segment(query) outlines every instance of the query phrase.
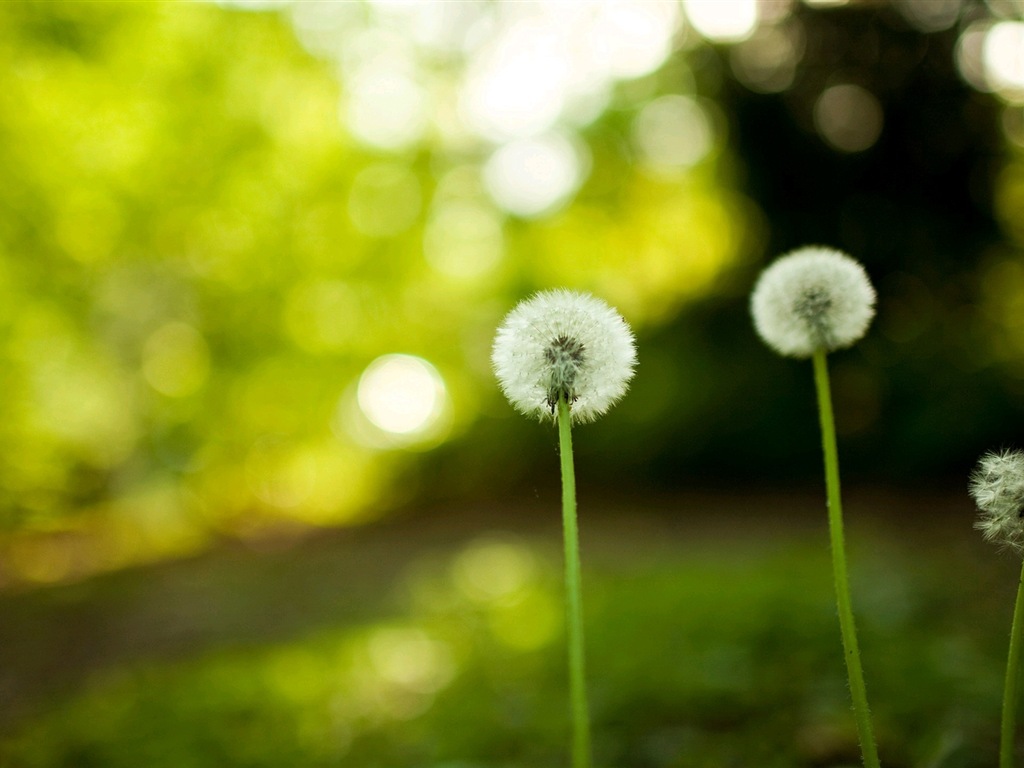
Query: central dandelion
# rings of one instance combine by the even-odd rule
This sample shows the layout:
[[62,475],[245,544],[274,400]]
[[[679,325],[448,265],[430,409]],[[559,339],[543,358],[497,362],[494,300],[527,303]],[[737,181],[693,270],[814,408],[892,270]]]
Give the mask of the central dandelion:
[[606,303],[590,295],[566,290],[553,290],[538,293],[514,308],[498,330],[492,353],[493,368],[502,391],[519,412],[545,420],[555,420],[559,398],[565,399],[574,422],[590,422],[603,414],[626,393],[637,360],[633,336],[625,320]]
[[591,768],[589,713],[586,696],[580,562],[571,431],[571,423],[591,421],[605,412],[626,393],[636,362],[636,349],[631,329],[617,311],[591,295],[564,290],[542,291],[513,308],[498,329],[492,350],[492,364],[502,391],[519,412],[558,423],[563,490],[563,519],[570,702],[572,721],[572,768]]

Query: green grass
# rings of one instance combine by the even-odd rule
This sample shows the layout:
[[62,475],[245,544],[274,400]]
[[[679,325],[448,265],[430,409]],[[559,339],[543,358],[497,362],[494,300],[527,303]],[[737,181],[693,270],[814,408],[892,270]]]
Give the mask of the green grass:
[[[383,616],[307,629],[290,638],[224,646],[185,659],[113,664],[43,707],[0,742],[0,767],[70,766],[208,768],[240,766],[350,766],[354,768],[560,768],[568,763],[570,737],[559,554],[545,541],[486,537],[414,560],[392,590]],[[584,599],[595,761],[599,768],[680,768],[692,766],[854,766],[860,757],[844,672],[826,541],[817,533],[771,546],[691,546],[633,558],[584,553]],[[979,563],[964,555],[897,542],[853,538],[851,549],[853,601],[860,625],[865,672],[883,765],[958,768],[994,765],[998,739],[1002,667],[1014,585],[999,580],[1014,565],[1004,558]]]

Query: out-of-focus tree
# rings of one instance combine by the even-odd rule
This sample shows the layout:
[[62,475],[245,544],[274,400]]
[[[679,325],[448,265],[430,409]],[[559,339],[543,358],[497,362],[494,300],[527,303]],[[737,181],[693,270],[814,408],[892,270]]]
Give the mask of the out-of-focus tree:
[[668,320],[682,304],[711,290],[720,273],[757,242],[746,230],[754,209],[728,185],[724,118],[700,92],[680,45],[697,45],[676,5],[295,3],[280,5],[18,3],[1,8],[0,55],[6,75],[0,106],[0,272],[4,416],[0,433],[0,519],[5,530],[2,577],[44,580],[191,549],[212,536],[257,534],[292,521],[320,524],[357,519],[409,493],[407,484],[390,481],[417,453],[454,439],[495,404],[487,358],[493,328],[511,303],[533,288],[565,284],[601,293],[642,329]]

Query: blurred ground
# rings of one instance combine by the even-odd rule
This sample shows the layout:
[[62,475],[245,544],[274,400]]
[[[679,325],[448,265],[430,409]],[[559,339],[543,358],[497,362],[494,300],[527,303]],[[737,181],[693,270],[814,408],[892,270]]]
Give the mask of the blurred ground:
[[[510,595],[531,556],[547,568],[542,582],[558,606],[559,512],[555,498],[543,503],[445,511],[418,508],[376,525],[269,541],[252,549],[230,542],[196,558],[98,576],[79,583],[0,595],[0,697],[0,732],[13,736],[40,720],[58,731],[74,720],[63,703],[140,668],[168,668],[166,685],[196,661],[240,654],[259,668],[261,653],[346,629],[423,620],[422,595],[438,572],[448,573],[470,598],[501,601]],[[810,492],[795,495],[697,494],[634,501],[623,499],[581,500],[581,523],[588,624],[607,621],[613,594],[634,603],[633,633],[618,653],[638,652],[669,700],[680,694],[657,674],[658,658],[643,651],[645,628],[663,634],[674,620],[684,627],[693,617],[672,618],[648,587],[653,575],[710,599],[710,611],[749,613],[750,589],[778,590],[785,602],[813,598],[826,607],[831,590],[823,499]],[[899,629],[943,591],[941,608],[928,621],[972,630],[973,657],[991,648],[988,673],[998,675],[1016,580],[1014,558],[998,554],[972,531],[973,510],[965,493],[912,494],[853,487],[847,491],[846,510],[856,608],[861,622],[870,687],[885,689],[878,679],[880,639]],[[523,656],[541,648],[554,665],[545,673],[559,689],[560,643],[554,630],[534,642],[527,637],[479,653],[515,668]],[[822,626],[823,661],[811,675],[845,688],[837,674],[838,631],[827,610],[787,621]],[[729,650],[739,638],[729,634],[734,617],[707,628],[702,653],[725,652],[707,674],[729,680]],[[601,692],[601,657],[617,630],[608,625],[592,631],[591,677]],[[764,664],[779,671],[781,688],[790,684],[786,665],[799,669],[807,662],[780,658]],[[979,593],[994,606],[987,625],[978,623]],[[809,642],[805,627],[782,647]],[[468,627],[467,614],[455,613],[446,620]],[[541,685],[527,676],[517,682],[526,687]],[[647,703],[652,717],[659,718],[657,704]],[[813,573],[813,583],[800,587],[806,573]],[[996,676],[989,697],[998,700]],[[959,694],[944,692],[952,707]],[[731,714],[721,728],[734,729]]]

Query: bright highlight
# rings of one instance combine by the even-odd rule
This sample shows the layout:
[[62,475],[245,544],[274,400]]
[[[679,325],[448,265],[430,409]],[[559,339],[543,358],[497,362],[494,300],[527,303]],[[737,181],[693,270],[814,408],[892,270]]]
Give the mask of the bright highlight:
[[357,400],[360,411],[373,426],[392,435],[413,438],[427,436],[437,426],[445,411],[447,402],[446,387],[440,375],[432,365],[422,358],[399,354],[391,354],[380,357],[370,364],[359,379]]

